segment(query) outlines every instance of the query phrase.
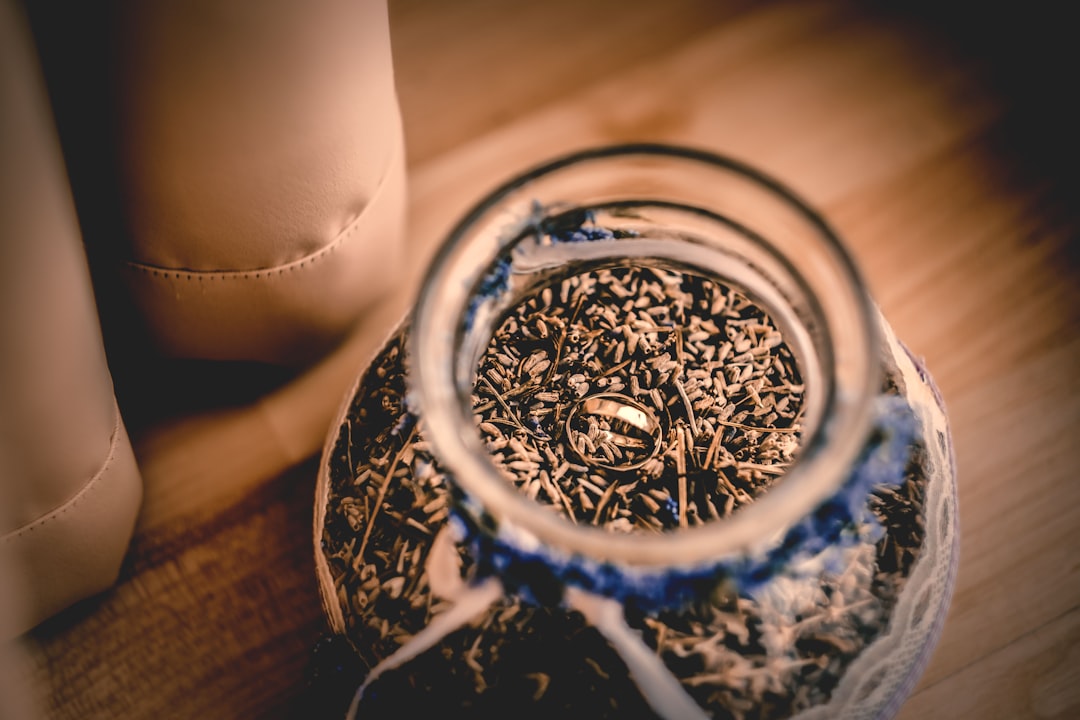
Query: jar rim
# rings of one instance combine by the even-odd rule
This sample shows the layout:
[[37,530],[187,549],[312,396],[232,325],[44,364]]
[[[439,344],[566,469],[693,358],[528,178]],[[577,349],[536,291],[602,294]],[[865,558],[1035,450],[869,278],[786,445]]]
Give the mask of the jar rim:
[[[752,548],[803,518],[839,490],[871,431],[874,399],[880,379],[878,315],[855,264],[836,233],[822,216],[787,186],[746,163],[702,149],[655,143],[635,143],[594,147],[564,155],[524,171],[495,188],[469,210],[447,236],[430,265],[415,306],[410,336],[409,399],[423,421],[435,458],[464,495],[465,505],[475,520],[493,520],[501,530],[571,555],[583,555],[598,561],[637,567],[695,566]],[[459,327],[447,327],[441,289],[462,279],[452,273],[453,258],[467,249],[469,231],[512,194],[537,180],[582,163],[635,156],[688,161],[735,174],[770,193],[807,221],[834,259],[855,300],[851,309],[861,326],[855,330],[869,359],[848,392],[828,392],[822,422],[800,448],[800,453],[784,474],[784,480],[730,517],[696,526],[659,533],[615,533],[590,525],[579,525],[555,512],[537,512],[539,503],[519,492],[499,474],[486,452],[478,452],[480,435],[469,406],[471,391],[465,397],[456,380],[455,365],[460,338]],[[499,252],[481,259],[486,268],[495,264]],[[467,304],[456,319],[463,322]]]

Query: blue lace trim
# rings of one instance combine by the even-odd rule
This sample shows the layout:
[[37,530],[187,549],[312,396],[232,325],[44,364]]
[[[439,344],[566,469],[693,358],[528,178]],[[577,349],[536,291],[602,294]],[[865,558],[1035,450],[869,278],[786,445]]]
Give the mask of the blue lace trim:
[[648,612],[683,607],[696,598],[706,597],[719,586],[729,586],[743,594],[750,594],[801,561],[811,559],[829,549],[838,549],[878,540],[884,531],[869,507],[869,497],[875,488],[902,484],[917,434],[917,421],[909,404],[901,396],[883,395],[877,398],[874,428],[849,477],[836,494],[787,530],[781,541],[757,552],[724,557],[702,566],[642,570],[563,553],[551,548],[523,548],[505,533],[485,531],[459,507],[450,518],[461,542],[476,562],[477,580],[494,575],[499,577],[509,592],[517,594],[529,603],[559,605],[565,586],[573,586],[625,602]]

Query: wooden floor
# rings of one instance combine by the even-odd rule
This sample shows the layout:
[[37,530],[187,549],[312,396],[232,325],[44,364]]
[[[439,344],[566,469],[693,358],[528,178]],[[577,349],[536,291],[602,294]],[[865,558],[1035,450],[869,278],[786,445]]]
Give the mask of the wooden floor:
[[735,155],[782,179],[822,209],[845,238],[896,333],[929,363],[950,408],[960,473],[961,565],[956,593],[937,652],[900,718],[1080,718],[1080,198],[1074,178],[1077,124],[1063,99],[1076,94],[1075,70],[1062,17],[1045,19],[1027,5],[1021,14],[935,13],[932,3],[895,3],[554,0],[534,2],[390,0],[399,93],[408,142],[414,272],[344,348],[317,368],[251,403],[209,408],[132,428],[146,483],[145,507],[119,585],[37,628],[26,641],[36,698],[50,718],[255,718],[299,715],[313,646],[325,631],[312,563],[311,522],[317,450],[346,388],[380,338],[405,309],[430,249],[453,220],[481,193],[523,167],[563,151],[600,143],[648,139],[689,144]]

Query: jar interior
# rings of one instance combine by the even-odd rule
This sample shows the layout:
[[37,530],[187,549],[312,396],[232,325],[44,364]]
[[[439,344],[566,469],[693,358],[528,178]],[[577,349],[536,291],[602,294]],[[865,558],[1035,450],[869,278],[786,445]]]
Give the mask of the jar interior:
[[724,520],[781,481],[803,438],[818,426],[829,381],[820,368],[829,344],[815,335],[814,322],[820,312],[793,268],[760,251],[761,240],[729,218],[670,203],[624,201],[604,206],[547,209],[514,236],[474,289],[476,314],[463,328],[459,373],[467,375],[474,418],[486,448],[502,476],[527,497],[579,523],[595,525],[609,531],[671,531]]

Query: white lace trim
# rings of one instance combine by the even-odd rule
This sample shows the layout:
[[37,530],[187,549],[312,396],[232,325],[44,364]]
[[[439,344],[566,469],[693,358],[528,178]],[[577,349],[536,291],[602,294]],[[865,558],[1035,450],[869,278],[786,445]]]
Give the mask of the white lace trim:
[[888,631],[867,647],[849,666],[828,703],[811,708],[795,716],[795,720],[855,720],[888,718],[895,714],[919,677],[939,636],[944,615],[950,600],[955,579],[957,548],[957,524],[955,470],[946,418],[931,389],[922,380],[915,366],[886,323],[882,320],[884,336],[906,385],[906,395],[921,425],[927,451],[926,528],[925,543],[894,609]]

